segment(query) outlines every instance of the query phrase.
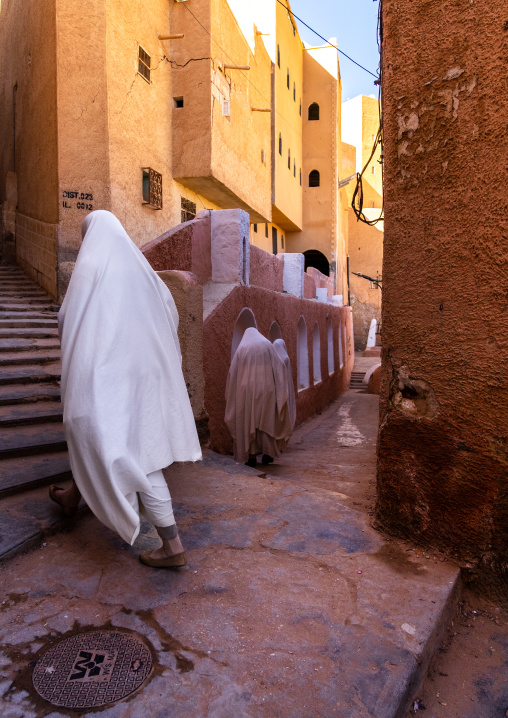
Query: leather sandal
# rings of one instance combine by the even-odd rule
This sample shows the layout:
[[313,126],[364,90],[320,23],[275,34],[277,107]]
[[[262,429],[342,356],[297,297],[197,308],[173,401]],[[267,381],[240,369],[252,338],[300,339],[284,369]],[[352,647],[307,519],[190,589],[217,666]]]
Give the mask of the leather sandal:
[[52,501],[57,504],[62,508],[63,512],[66,517],[72,517],[76,515],[78,511],[79,505],[74,507],[67,507],[63,505],[62,501],[58,497],[56,492],[66,490],[62,487],[59,487],[55,485],[51,485],[49,489],[49,496]]
[[185,552],[162,558],[151,558],[151,551],[145,551],[140,553],[139,558],[142,563],[151,567],[158,567],[177,568],[185,566],[187,563],[187,554]]

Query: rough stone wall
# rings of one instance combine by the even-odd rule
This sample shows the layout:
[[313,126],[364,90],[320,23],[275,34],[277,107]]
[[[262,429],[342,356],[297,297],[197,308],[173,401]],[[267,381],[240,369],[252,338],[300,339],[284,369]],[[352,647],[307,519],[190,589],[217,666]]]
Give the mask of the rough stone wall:
[[16,260],[21,268],[52,296],[56,298],[57,276],[57,245],[58,225],[45,223],[24,215],[17,213],[16,220]]
[[508,76],[506,69],[508,34],[506,0],[459,1],[453,0],[383,0],[383,73],[385,185],[385,234],[383,276],[383,343],[377,515],[382,525],[393,533],[450,551],[479,572],[488,568],[484,575],[508,578],[508,270],[508,195],[506,191],[507,152],[506,147]]
[[[206,349],[204,358],[205,394],[205,409],[209,417],[210,439],[211,448],[222,453],[232,452],[232,439],[224,422],[226,381],[231,360],[231,348],[235,323],[241,311],[246,307],[251,309],[255,317],[258,330],[267,337],[273,321],[277,321],[287,346],[292,368],[295,387],[297,376],[297,335],[298,321],[301,314],[305,317],[307,328],[309,366],[311,383],[309,387],[297,392],[297,424],[316,414],[348,388],[354,359],[352,336],[352,316],[350,307],[340,308],[325,304],[305,300],[256,287],[243,287],[237,286],[204,322],[204,335],[203,344]],[[312,334],[315,321],[318,323],[320,334],[321,382],[313,384],[313,357]],[[329,375],[328,366],[328,335],[327,315],[332,323],[335,372]],[[340,368],[339,355],[339,324],[346,327],[347,343],[344,350],[344,365]]]

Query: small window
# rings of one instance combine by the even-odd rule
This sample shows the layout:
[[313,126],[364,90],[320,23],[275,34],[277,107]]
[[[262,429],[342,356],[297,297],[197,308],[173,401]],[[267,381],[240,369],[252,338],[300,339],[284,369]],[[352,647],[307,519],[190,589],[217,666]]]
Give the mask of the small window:
[[181,196],[181,223],[194,219],[196,215],[196,203],[193,202]]
[[277,49],[277,64],[280,69],[280,47],[278,44]]
[[223,98],[222,103],[222,110],[223,116],[230,117],[231,113],[230,99]]
[[143,205],[148,205],[154,209],[158,210],[162,210],[162,175],[151,168],[142,168],[142,189]]
[[296,103],[296,85],[297,84],[293,83],[293,99]]
[[257,233],[258,229],[257,231],[257,225],[258,224],[254,223],[253,228],[254,228],[254,232]]
[[277,236],[277,229],[276,227],[272,227],[272,254],[277,255],[278,251]]
[[265,236],[267,239],[269,235],[268,228],[268,224],[265,224]]
[[290,89],[290,75],[289,68],[287,68],[287,88]]
[[151,82],[150,71],[151,57],[139,44],[138,49],[138,73],[149,83]]
[[184,106],[184,100],[183,96],[179,96],[181,97],[174,97],[173,100],[173,104],[174,108],[183,108]]
[[291,158],[290,149],[288,149],[288,169],[291,169]]
[[313,103],[309,106],[308,111],[308,120],[310,121],[314,121],[319,120],[319,106],[317,103]]
[[301,187],[302,185],[302,171],[300,168],[299,177],[299,183]]
[[284,249],[284,237],[285,236],[281,235],[281,248]]
[[282,155],[282,137],[280,132],[279,135],[279,154]]
[[302,113],[302,103],[300,98],[299,110],[299,114],[301,117]]
[[264,149],[262,149],[261,152],[261,163],[266,164],[266,154]]
[[374,165],[373,165],[371,169],[373,175],[374,173],[375,175],[375,171],[376,169]]
[[320,186],[320,175],[319,171],[315,170],[314,170],[310,172],[309,177],[309,187],[316,187]]
[[371,208],[375,208],[375,203],[373,200],[371,203]]

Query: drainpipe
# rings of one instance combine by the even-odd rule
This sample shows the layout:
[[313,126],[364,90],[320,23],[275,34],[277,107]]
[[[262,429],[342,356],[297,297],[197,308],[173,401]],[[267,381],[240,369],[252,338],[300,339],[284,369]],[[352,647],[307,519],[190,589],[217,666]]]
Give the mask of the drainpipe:
[[16,95],[18,86],[16,82],[13,87],[12,105],[13,107],[13,171],[16,172]]
[[347,256],[347,278],[348,298],[348,304],[350,307],[350,281],[349,262],[349,256]]

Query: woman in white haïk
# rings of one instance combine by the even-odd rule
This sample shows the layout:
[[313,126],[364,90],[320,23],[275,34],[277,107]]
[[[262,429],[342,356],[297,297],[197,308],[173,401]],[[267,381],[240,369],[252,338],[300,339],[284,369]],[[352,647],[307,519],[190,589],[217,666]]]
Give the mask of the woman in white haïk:
[[226,408],[225,421],[233,438],[235,460],[254,466],[256,462],[256,456],[261,453],[263,464],[271,463],[286,445],[286,438],[291,433],[288,404],[288,388],[284,364],[271,343],[254,328],[247,328],[233,358],[228,376],[226,391]]
[[201,451],[181,366],[181,356],[177,332],[178,314],[170,292],[129,237],[117,218],[109,212],[100,210],[87,215],[82,224],[83,241],[59,316],[59,330],[61,342],[63,416],[74,483],[68,490],[52,486],[49,495],[70,515],[76,511],[81,494],[98,519],[132,545],[139,533],[141,513],[155,525],[163,545],[154,551],[141,553],[140,560],[151,566],[184,566],[187,559],[177,532],[170,495],[161,469],[176,461],[195,461],[201,459]]
[[[287,376],[288,394],[288,405],[290,429],[290,435],[293,431],[296,420],[296,402],[291,364],[286,345],[283,339],[279,338],[273,341],[274,348],[285,366]],[[289,436],[287,438],[289,441]]]

